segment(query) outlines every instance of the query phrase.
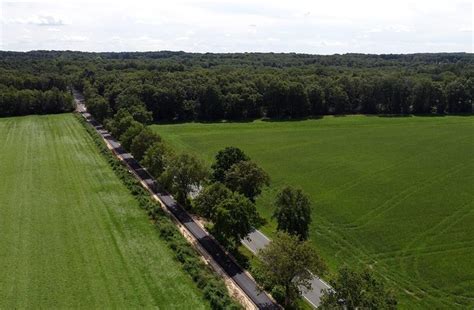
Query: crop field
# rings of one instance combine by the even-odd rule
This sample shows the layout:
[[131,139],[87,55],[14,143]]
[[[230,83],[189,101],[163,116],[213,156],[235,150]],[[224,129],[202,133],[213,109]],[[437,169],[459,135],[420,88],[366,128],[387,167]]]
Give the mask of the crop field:
[[209,308],[202,295],[190,278],[173,259],[171,251],[161,239],[152,224],[100,154],[82,126],[72,115],[34,116],[0,119],[0,309],[36,308],[55,309],[81,308],[90,309],[126,308],[205,309]]
[[226,146],[236,146],[241,148],[270,174],[273,183],[258,200],[258,210],[270,221],[262,230],[269,235],[273,234],[275,225],[271,218],[273,200],[278,189],[285,184],[301,187],[311,196],[313,207],[313,220],[310,235],[312,241],[327,261],[333,271],[344,263],[369,265],[397,291],[401,308],[472,308],[474,302],[474,117],[453,116],[441,117],[393,117],[345,116],[302,121],[233,123],[154,125],[154,129],[176,148],[197,154],[210,164],[217,151]]

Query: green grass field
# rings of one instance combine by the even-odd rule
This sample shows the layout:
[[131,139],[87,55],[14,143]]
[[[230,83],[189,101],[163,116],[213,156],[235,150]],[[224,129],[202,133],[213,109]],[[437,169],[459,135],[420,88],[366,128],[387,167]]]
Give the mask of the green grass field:
[[82,126],[71,114],[50,116],[34,116],[0,119],[0,309],[34,308],[45,309],[64,309],[73,308],[96,309],[123,308],[206,309],[210,307],[189,277],[172,258],[173,253],[160,238],[156,230],[101,155]]
[[[272,203],[277,190],[285,184],[301,187],[310,195],[313,203],[313,222],[311,230],[311,239],[333,269],[343,264],[369,264],[397,290],[402,308],[463,308],[474,307],[474,117],[393,117],[346,116],[303,121],[202,124],[155,125],[153,128],[178,149],[194,152],[210,163],[218,150],[226,146],[239,146],[268,172],[272,179],[272,184],[258,201],[258,210],[269,220],[272,212]],[[271,235],[274,231],[275,224],[271,222],[262,230]]]

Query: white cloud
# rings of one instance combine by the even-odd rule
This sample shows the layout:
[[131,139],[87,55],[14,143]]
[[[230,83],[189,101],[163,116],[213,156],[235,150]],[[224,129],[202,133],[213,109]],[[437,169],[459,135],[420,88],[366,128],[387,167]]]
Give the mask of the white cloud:
[[64,25],[64,23],[62,19],[52,16],[38,16],[32,23],[41,26],[60,26]]
[[32,17],[7,19],[3,22],[6,24],[26,24],[42,26],[61,26],[65,25],[64,21],[60,18],[59,18],[52,16],[30,16]]
[[84,42],[89,40],[89,38],[85,36],[77,35],[68,35],[64,36],[60,39],[61,41],[70,42]]
[[232,0],[228,1],[216,0],[175,0],[171,1],[125,0],[75,0],[51,1],[35,0],[30,2],[2,1],[2,49],[15,50],[44,49],[74,49],[96,51],[151,50],[162,49],[204,52],[263,51],[321,53],[340,53],[351,52],[384,53],[453,51],[472,51],[473,40],[472,35],[472,19],[472,2],[465,0],[361,0],[357,1],[345,0]]

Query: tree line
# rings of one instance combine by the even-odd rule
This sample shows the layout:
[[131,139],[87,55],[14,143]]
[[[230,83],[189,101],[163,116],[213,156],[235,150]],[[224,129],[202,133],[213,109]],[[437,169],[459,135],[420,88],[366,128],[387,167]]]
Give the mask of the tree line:
[[20,89],[51,90],[55,88],[64,91],[69,84],[103,99],[96,104],[102,119],[110,118],[124,105],[130,104],[144,106],[152,115],[152,121],[189,121],[244,120],[264,117],[275,118],[303,118],[331,114],[445,114],[472,113],[472,101],[474,85],[474,55],[465,53],[390,55],[375,55],[353,54],[323,56],[306,54],[254,53],[205,54],[177,52],[115,53],[88,53],[65,51],[35,51],[27,53],[9,52],[0,52],[0,84]]
[[111,77],[112,72],[94,79],[88,78],[83,88],[105,98],[102,109],[105,117],[125,102],[140,102],[152,113],[153,121],[193,121],[240,120],[262,118],[303,118],[323,115],[358,114],[445,114],[472,113],[472,100],[474,93],[474,78],[456,77],[447,80],[437,81],[427,77],[412,77],[399,73],[384,73],[376,72],[355,74],[351,72],[327,76],[293,76],[287,72],[262,73],[244,69],[236,69],[227,71],[201,71],[165,73],[158,76],[143,74],[120,76]]
[[33,114],[48,114],[68,112],[74,109],[73,98],[68,90],[68,79],[61,76],[52,70],[45,68],[38,72],[26,67],[22,64],[17,66],[17,61],[8,62],[4,60],[0,65],[0,117],[5,116],[15,116]]
[[0,117],[11,116],[16,116],[32,114],[52,114],[68,112],[72,111],[74,108],[72,95],[68,92],[62,91],[56,88],[44,91],[35,89],[18,89],[11,87],[6,87],[0,84]]

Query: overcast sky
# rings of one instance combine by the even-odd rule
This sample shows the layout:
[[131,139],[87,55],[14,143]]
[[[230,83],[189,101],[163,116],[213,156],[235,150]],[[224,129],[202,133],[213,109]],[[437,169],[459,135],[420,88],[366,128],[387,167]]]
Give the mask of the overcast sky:
[[186,0],[149,1],[139,0],[113,0],[80,1],[68,0],[44,1],[11,1],[1,0],[1,14],[0,49],[22,51],[35,50],[128,51],[181,50],[192,52],[299,52],[317,54],[345,53],[350,52],[379,53],[447,52],[456,51],[473,52],[473,0],[321,0],[230,0],[212,0],[208,1]]

